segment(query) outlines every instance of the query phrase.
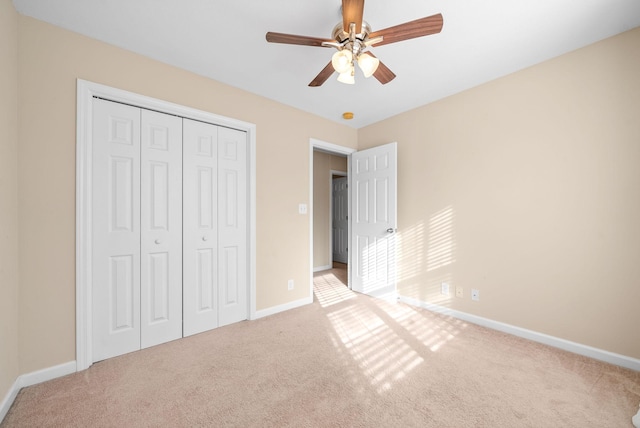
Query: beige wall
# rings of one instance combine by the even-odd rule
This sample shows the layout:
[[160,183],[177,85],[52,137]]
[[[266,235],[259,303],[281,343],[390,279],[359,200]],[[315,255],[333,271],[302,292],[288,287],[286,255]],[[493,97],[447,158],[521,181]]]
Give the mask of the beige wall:
[[[355,148],[357,132],[350,128],[129,52],[20,15],[19,26],[20,72],[19,119],[20,145],[19,149],[20,217],[22,221],[20,240],[21,273],[20,324],[20,371],[24,373],[70,361],[75,359],[75,159],[76,79],[80,78],[257,124],[257,310],[309,297],[309,218],[298,214],[298,203],[309,203],[309,138],[316,138]],[[299,285],[292,291],[287,291],[287,281],[290,277]]]
[[[359,149],[397,140],[399,153],[399,231],[402,245],[399,266],[399,291],[403,295],[640,359],[640,28],[631,31],[448,98],[359,130]],[[439,293],[442,280],[464,288],[465,297],[443,299]],[[470,301],[470,288],[480,289],[480,302]]]
[[19,296],[18,281],[18,184],[17,178],[18,122],[17,118],[18,98],[18,16],[10,0],[0,0],[0,403],[2,401],[19,374],[18,345],[18,300]]
[[330,228],[331,224],[330,219],[330,205],[331,191],[330,184],[331,170],[336,171],[347,172],[347,158],[316,151],[313,153],[313,241],[314,245],[313,250],[313,268],[329,266]]

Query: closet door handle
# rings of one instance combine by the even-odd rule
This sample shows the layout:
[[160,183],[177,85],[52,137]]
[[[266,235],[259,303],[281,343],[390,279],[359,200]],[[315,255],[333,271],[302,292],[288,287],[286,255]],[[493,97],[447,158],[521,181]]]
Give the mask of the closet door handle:
[[156,239],[155,242],[155,244],[161,244],[162,240],[161,242],[161,239]]
[[209,239],[205,236],[203,236],[202,239],[202,241],[206,241]]

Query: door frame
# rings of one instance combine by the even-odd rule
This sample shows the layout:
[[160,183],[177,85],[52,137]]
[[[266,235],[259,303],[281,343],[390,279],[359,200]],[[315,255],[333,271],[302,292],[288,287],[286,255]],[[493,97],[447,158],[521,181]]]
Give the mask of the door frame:
[[248,319],[256,319],[256,284],[256,125],[246,122],[226,117],[96,83],[78,79],[77,84],[76,161],[76,371],[82,371],[92,364],[92,265],[92,214],[91,209],[92,146],[93,98],[95,97],[217,125],[236,129],[247,132],[247,154],[248,190],[247,194],[248,222],[247,241]]
[[[313,302],[313,275],[314,271],[313,266],[314,241],[313,232],[313,211],[314,213],[313,203],[314,167],[313,169],[314,150],[316,150],[331,154],[345,155],[347,158],[347,172],[348,194],[348,211],[349,219],[351,219],[351,203],[350,199],[351,185],[351,177],[350,173],[351,165],[351,154],[358,150],[355,149],[327,142],[314,138],[310,138],[309,143],[309,161],[310,181],[309,196],[309,222],[310,244],[309,277],[310,297]],[[348,287],[351,288],[351,272],[350,263],[346,266],[348,271],[347,275]],[[348,247],[351,248],[351,236],[349,233],[348,241]],[[331,254],[330,260],[333,259]],[[330,251],[332,249],[330,244]]]
[[333,201],[334,197],[333,184],[333,176],[347,177],[347,182],[349,174],[347,170],[347,172],[334,170],[330,170],[329,184],[330,188],[329,216],[330,221],[329,236],[329,266],[333,267],[333,232],[332,234],[333,226]]

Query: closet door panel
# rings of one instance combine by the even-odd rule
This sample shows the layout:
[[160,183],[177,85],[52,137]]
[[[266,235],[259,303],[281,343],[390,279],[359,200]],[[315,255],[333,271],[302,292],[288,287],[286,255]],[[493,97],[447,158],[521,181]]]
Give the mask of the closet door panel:
[[218,258],[217,235],[217,161],[218,127],[210,124],[184,119],[183,146],[184,165],[183,182],[184,190],[183,209],[184,237],[183,241],[184,257],[183,293],[184,301],[184,337],[218,327],[218,299],[217,286]]
[[98,361],[140,349],[140,212],[139,208],[140,194],[140,109],[108,101],[95,99],[93,105],[93,131],[92,224],[92,324],[93,338],[92,349],[93,361]]
[[218,175],[219,179],[218,188],[218,247],[219,263],[218,279],[219,311],[219,325],[221,326],[247,319],[247,214],[247,139],[246,132],[220,127],[218,142]]
[[171,115],[146,110],[142,110],[141,119],[141,324],[141,347],[144,348],[176,339],[182,337],[182,140],[182,119]]

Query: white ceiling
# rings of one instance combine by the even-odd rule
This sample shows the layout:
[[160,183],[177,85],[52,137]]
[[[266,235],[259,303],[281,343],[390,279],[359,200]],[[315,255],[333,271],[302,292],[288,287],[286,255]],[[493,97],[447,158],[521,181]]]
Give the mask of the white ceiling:
[[[438,13],[443,13],[444,25],[442,33],[370,49],[398,76],[384,87],[374,78],[366,79],[357,72],[355,85],[344,85],[335,80],[336,74],[320,87],[311,89],[307,85],[331,59],[334,49],[266,43],[265,36],[267,31],[304,35],[330,39],[333,27],[341,20],[339,0],[12,0],[20,13],[106,42],[353,127],[359,128],[422,105],[426,104],[633,28],[640,26],[640,0],[432,0],[366,0],[364,17],[374,31]],[[354,119],[346,122],[341,116],[344,111],[354,111]]]

